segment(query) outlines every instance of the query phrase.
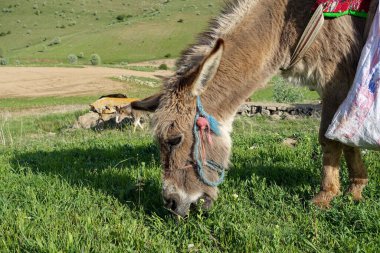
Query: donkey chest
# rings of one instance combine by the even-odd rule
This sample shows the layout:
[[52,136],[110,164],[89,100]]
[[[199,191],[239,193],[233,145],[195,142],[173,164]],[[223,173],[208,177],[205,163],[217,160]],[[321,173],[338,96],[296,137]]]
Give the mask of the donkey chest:
[[291,71],[282,72],[282,77],[291,84],[297,86],[304,86],[309,88],[310,90],[317,91],[320,96],[322,95],[323,88],[325,81],[322,68],[321,70],[316,63],[312,64],[308,64],[302,61],[295,66]]

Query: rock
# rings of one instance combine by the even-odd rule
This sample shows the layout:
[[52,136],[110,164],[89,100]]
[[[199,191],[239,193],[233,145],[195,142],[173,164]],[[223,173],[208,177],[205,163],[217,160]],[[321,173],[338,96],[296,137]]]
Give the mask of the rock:
[[281,143],[288,147],[293,148],[295,147],[298,142],[298,141],[292,138],[287,138]]
[[261,112],[262,115],[265,116],[270,116],[271,115],[270,111],[266,109],[262,109]]
[[284,119],[289,120],[295,120],[296,118],[296,116],[288,114],[285,114],[284,117]]
[[276,120],[277,121],[282,119],[282,117],[278,114],[274,114],[269,117],[273,120]]
[[93,128],[97,126],[99,120],[99,116],[98,113],[93,112],[89,112],[84,115],[80,116],[73,126],[74,129],[80,129],[78,128],[88,129]]
[[250,106],[246,104],[243,104],[243,106],[242,104],[238,110],[238,114],[246,115],[249,114],[249,113],[251,110]]
[[267,106],[266,109],[272,111],[277,111],[277,107],[273,106]]

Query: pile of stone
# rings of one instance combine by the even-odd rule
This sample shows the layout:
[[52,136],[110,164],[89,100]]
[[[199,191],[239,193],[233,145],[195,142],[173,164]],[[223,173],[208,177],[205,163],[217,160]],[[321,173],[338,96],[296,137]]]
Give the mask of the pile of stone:
[[280,119],[284,119],[289,118],[310,116],[315,117],[320,117],[322,108],[320,103],[316,104],[291,104],[269,103],[251,102],[247,102],[241,106],[238,111],[238,115],[251,116],[255,116],[260,115],[265,116],[269,116]]

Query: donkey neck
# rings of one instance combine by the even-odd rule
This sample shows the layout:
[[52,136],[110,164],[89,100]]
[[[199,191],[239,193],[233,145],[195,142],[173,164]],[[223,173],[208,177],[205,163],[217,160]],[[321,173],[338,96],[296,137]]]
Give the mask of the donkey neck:
[[256,90],[265,86],[271,77],[278,73],[281,67],[288,63],[292,52],[307,23],[310,16],[310,10],[315,0],[298,1],[299,0],[266,0],[264,1],[258,1],[252,11],[245,16],[236,27],[227,34],[221,36],[225,41],[225,51],[218,71],[213,81],[210,83],[208,88],[202,96],[202,100],[207,111],[221,121],[229,121],[236,113],[240,105]]

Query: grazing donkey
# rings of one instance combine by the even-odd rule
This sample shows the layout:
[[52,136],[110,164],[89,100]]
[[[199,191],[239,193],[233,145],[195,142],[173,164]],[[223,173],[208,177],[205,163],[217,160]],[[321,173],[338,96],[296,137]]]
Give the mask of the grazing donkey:
[[116,114],[115,120],[117,124],[121,123],[124,119],[128,118],[132,120],[134,126],[133,131],[134,132],[135,132],[137,127],[139,127],[142,129],[144,129],[143,124],[142,126],[141,119],[146,116],[147,116],[147,113],[143,111],[135,110],[133,110],[131,104],[124,106],[115,106]]
[[[187,215],[191,204],[203,199],[204,205],[207,209],[217,197],[217,186],[222,180],[224,169],[228,167],[231,148],[231,139],[232,123],[239,106],[257,89],[278,73],[296,83],[304,84],[318,91],[322,99],[323,108],[319,138],[323,153],[323,164],[321,190],[312,200],[317,205],[327,207],[332,199],[340,193],[339,162],[342,152],[347,162],[350,180],[348,191],[356,201],[362,199],[362,191],[368,181],[367,172],[362,160],[360,150],[328,139],[324,136],[335,112],[346,96],[353,81],[361,50],[364,44],[366,20],[351,16],[326,20],[315,41],[300,61],[289,69],[285,70],[290,63],[292,54],[311,16],[311,10],[316,0],[237,0],[229,4],[218,18],[212,21],[208,30],[200,36],[198,42],[185,51],[177,63],[177,72],[165,82],[162,93],[131,104],[134,109],[154,111],[153,122],[155,135],[159,143],[163,168],[163,195],[166,207],[181,216]],[[371,10],[375,8],[379,0],[372,0]]]

